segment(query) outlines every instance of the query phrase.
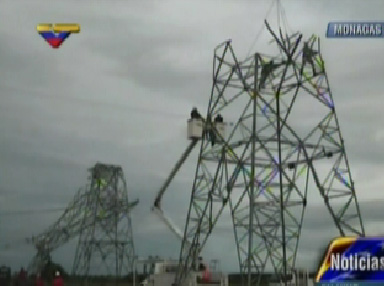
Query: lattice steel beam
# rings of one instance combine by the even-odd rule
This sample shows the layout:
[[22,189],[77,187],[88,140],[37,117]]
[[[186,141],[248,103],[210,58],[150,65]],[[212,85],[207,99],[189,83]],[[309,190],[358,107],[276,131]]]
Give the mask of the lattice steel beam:
[[81,229],[73,267],[73,274],[88,277],[91,273],[92,275],[103,273],[118,277],[124,274],[133,273],[134,261],[134,247],[130,214],[130,210],[133,206],[128,200],[127,188],[122,169],[120,166],[97,164],[90,171],[89,186],[83,211]]
[[[134,248],[130,215],[130,211],[138,204],[138,200],[129,203],[126,184],[121,167],[97,163],[90,171],[89,182],[84,189],[79,190],[72,201],[58,220],[45,231],[29,240],[37,248],[37,253],[30,264],[29,271],[34,272],[41,271],[44,266],[50,259],[52,252],[75,237],[80,236],[73,267],[73,274],[87,276],[93,268],[93,273],[105,273],[114,274],[118,276],[123,273],[128,273],[133,271]],[[103,268],[96,269],[90,260],[95,261],[99,259]],[[113,256],[114,261],[108,261],[107,258]]]
[[[320,49],[319,39],[315,36],[301,44],[302,35],[298,33],[291,36],[276,35],[266,22],[267,27],[280,51],[277,57],[256,53],[242,61],[237,60],[230,41],[222,43],[215,49],[212,92],[205,122],[205,132],[201,145],[186,223],[184,240],[193,244],[182,243],[180,258],[180,268],[175,282],[181,286],[195,265],[197,257],[204,246],[224,208],[228,204],[231,211],[241,273],[248,274],[247,285],[260,284],[261,274],[270,268],[285,281],[294,268],[300,234],[309,191],[318,190],[341,235],[364,235],[364,229],[342,137]],[[211,120],[219,113],[228,121],[236,122],[223,138]]]

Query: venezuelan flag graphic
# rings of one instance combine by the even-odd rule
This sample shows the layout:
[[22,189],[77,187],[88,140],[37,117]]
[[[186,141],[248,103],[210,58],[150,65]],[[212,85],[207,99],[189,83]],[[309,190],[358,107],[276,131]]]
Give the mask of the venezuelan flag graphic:
[[80,31],[80,26],[77,24],[54,24],[56,25],[48,24],[40,24],[38,25],[37,26],[37,30],[40,35],[48,42],[51,47],[56,49],[59,48],[66,38],[67,39],[70,35],[72,33],[79,33]]
[[69,32],[62,32],[57,35],[52,32],[41,32],[40,35],[50,44],[52,48],[59,48],[60,46],[64,41],[70,34]]

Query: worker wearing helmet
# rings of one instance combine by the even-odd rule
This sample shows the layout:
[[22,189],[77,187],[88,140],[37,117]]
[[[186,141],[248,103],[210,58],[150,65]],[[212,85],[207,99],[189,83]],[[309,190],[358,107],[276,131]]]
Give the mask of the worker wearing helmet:
[[198,111],[196,107],[194,107],[191,112],[191,119],[200,119],[201,117],[201,115]]
[[56,270],[55,275],[53,282],[53,286],[64,286],[64,282],[59,271],[57,271]]

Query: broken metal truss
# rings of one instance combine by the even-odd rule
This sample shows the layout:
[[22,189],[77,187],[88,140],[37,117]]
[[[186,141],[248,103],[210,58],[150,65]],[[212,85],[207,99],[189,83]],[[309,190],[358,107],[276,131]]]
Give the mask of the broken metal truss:
[[89,182],[85,189],[80,190],[58,220],[44,232],[30,239],[38,251],[30,266],[30,270],[34,272],[41,271],[42,267],[49,261],[51,252],[79,235],[79,240],[73,266],[73,275],[82,275],[85,279],[90,275],[110,275],[119,276],[133,273],[134,248],[130,215],[131,209],[138,204],[138,200],[129,203],[127,188],[121,166],[108,165],[97,163],[90,171]]
[[72,272],[76,275],[88,276],[90,274],[98,274],[107,270],[107,274],[111,274],[118,277],[124,274],[133,273],[134,259],[134,248],[132,230],[130,215],[130,209],[139,202],[129,203],[127,189],[122,168],[118,166],[100,164],[96,164],[90,171],[91,175],[89,179],[90,182],[83,211],[79,239]]
[[[241,272],[247,276],[247,285],[259,285],[261,276],[267,269],[274,271],[286,283],[288,275],[294,271],[299,239],[308,198],[317,189],[341,236],[365,234],[354,186],[329,84],[320,50],[319,38],[313,36],[302,44],[302,35],[297,33],[291,36],[276,35],[266,22],[267,27],[280,51],[279,55],[274,57],[257,53],[240,62],[236,57],[230,41],[224,42],[214,50],[213,85],[205,122],[205,133],[202,140],[185,228],[184,239],[180,254],[180,265],[176,280],[177,285],[182,285],[191,270],[195,267],[197,258],[214,228],[224,208],[228,205],[231,213]],[[223,139],[211,120],[218,114],[222,115],[226,122],[234,121],[233,127],[227,124],[227,133]]]

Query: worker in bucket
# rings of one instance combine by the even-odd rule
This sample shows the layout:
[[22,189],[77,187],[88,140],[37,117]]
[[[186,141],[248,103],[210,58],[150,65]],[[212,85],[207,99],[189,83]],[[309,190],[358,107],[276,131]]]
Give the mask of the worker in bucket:
[[53,282],[53,286],[64,286],[64,282],[62,277],[61,276],[59,271],[57,271],[56,270],[55,275]]
[[191,119],[200,119],[201,117],[201,116],[196,107],[193,107],[192,111],[191,112]]

